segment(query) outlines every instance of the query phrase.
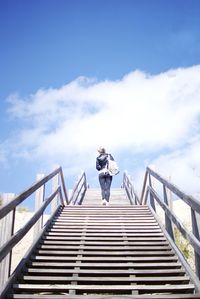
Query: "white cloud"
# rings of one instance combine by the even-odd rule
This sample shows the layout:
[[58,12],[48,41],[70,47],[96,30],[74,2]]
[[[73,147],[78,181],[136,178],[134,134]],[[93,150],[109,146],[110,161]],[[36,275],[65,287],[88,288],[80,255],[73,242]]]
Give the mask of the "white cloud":
[[[135,154],[143,152],[148,156],[148,152],[159,155],[153,163],[163,166],[158,168],[163,172],[170,167],[176,170],[178,176],[178,166],[182,165],[182,172],[186,172],[195,155],[195,164],[199,165],[200,159],[196,149],[199,145],[197,138],[199,133],[200,97],[200,65],[188,68],[171,70],[154,76],[138,71],[133,72],[116,81],[105,81],[99,82],[94,79],[81,77],[76,80],[57,89],[40,90],[26,98],[22,98],[18,95],[11,95],[8,99],[9,105],[9,114],[15,119],[22,124],[21,129],[16,129],[15,138],[11,137],[8,155],[24,156],[33,160],[46,159],[47,164],[59,163],[66,167],[72,167],[84,169],[94,167],[94,161],[96,153],[96,148],[100,145],[104,145],[111,151],[122,154],[124,149],[129,149]],[[167,151],[166,155],[159,156],[163,150]]]
[[195,193],[200,192],[200,159],[199,155],[200,151],[200,137],[199,140],[195,140],[190,144],[189,144],[183,148],[176,150],[169,154],[161,155],[153,161],[154,167],[155,165],[155,170],[159,171],[164,177],[170,180],[175,184],[182,187],[182,189],[186,191],[191,194]]

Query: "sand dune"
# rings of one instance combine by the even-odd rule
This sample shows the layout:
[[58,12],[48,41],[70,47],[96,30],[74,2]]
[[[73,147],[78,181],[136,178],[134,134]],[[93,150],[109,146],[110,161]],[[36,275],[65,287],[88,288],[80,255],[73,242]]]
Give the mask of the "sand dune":
[[[24,237],[14,248],[12,254],[12,263],[11,270],[13,271],[25,254],[31,245],[34,239],[34,226]],[[25,224],[30,220],[33,215],[33,213],[31,212],[27,212],[23,211],[23,212],[16,211],[15,221],[15,225],[14,230],[16,232]],[[49,217],[49,215],[44,215],[44,223],[46,222]]]

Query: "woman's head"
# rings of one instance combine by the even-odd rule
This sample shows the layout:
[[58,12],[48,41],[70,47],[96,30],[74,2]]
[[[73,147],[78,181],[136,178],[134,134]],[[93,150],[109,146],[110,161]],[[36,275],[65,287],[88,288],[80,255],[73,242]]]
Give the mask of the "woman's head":
[[106,153],[106,151],[104,147],[100,146],[98,149],[98,151],[101,155],[102,154]]

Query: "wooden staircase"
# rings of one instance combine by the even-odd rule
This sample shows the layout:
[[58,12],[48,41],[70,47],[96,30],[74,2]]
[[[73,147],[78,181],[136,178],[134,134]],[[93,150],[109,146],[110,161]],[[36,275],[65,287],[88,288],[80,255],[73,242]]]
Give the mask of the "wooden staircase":
[[[126,194],[125,189],[121,188],[113,188],[111,189],[110,200],[110,204],[113,205],[123,204],[124,205],[130,205],[130,202]],[[99,188],[88,188],[85,194],[83,202],[83,205],[101,205],[101,192]]]
[[62,207],[52,221],[48,229],[42,237],[16,282],[12,286],[12,291],[6,298],[30,299],[35,298],[72,298],[98,299],[113,298],[163,298],[200,298],[195,294],[195,288],[186,273],[158,224],[147,206],[133,206],[126,204],[121,205],[113,204],[109,206],[92,205],[88,203],[81,206],[70,206]]

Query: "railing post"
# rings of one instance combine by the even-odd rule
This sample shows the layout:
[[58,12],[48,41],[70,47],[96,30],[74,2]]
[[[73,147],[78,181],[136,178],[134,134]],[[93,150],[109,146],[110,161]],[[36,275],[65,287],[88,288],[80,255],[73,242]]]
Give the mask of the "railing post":
[[126,171],[125,170],[123,177],[123,182],[122,187],[125,189],[126,193],[127,196],[129,200],[131,205],[139,205],[137,204],[141,205],[141,201],[139,199],[137,194],[135,190],[134,191],[133,183],[130,176],[128,175]]
[[140,203],[141,205],[146,204],[145,200],[144,199],[146,187],[148,175],[147,169],[145,173],[144,180],[141,194]]
[[[56,195],[54,199],[52,200],[51,209],[51,214],[53,214],[57,208],[59,203],[59,195]],[[59,174],[55,175],[52,179],[52,193],[58,188],[59,184]]]
[[138,204],[136,198],[136,194],[134,193],[133,184],[130,176],[129,174],[128,179],[130,181],[128,181],[130,189],[131,197],[134,202],[134,205],[137,205]]
[[[165,225],[166,229],[173,241],[174,241],[174,235],[173,231],[172,222],[166,214],[165,212]],[[170,208],[169,201],[168,199],[166,187],[163,184],[163,191],[164,201],[166,205]]]
[[63,191],[64,193],[65,199],[67,206],[69,204],[69,200],[67,190],[65,184],[64,177],[62,169],[61,168],[60,176],[62,184]]
[[148,200],[149,190],[150,189],[147,189],[143,203],[144,204],[146,205]]
[[[168,201],[168,205],[171,210],[173,210],[173,204],[172,191],[167,188],[166,190],[167,194]],[[171,176],[169,176],[168,179],[169,182],[171,182]]]
[[[44,200],[45,189],[45,185],[43,185],[38,189],[36,190],[35,201],[35,212],[39,210],[39,209],[42,205]],[[40,232],[43,226],[43,215],[42,215],[35,225],[34,228],[34,238],[36,238]],[[44,177],[44,174],[38,174],[36,178],[36,181],[38,181]]]
[[[4,245],[10,238],[13,235],[14,227],[15,209],[12,211],[2,219],[0,221],[0,247]],[[10,275],[11,267],[11,260],[12,252],[10,252],[2,261],[0,264],[0,290],[1,290],[8,279]],[[3,196],[3,204],[6,204],[10,202],[14,198],[15,194],[11,193],[4,193]]]
[[[150,193],[150,204],[154,211],[156,212],[155,201],[153,196],[151,192]],[[150,172],[149,174],[149,185],[152,189],[153,188],[151,178]]]
[[[193,233],[198,240],[200,240],[200,214],[196,213],[192,208],[191,211],[192,225]],[[199,254],[195,251],[195,268],[196,274],[200,280],[200,258]]]
[[85,194],[87,187],[87,182],[85,172],[82,172],[82,174],[78,176],[78,178],[77,182],[76,182],[71,194],[69,202],[70,206],[71,205],[81,204]]
[[84,183],[85,191],[87,188],[87,181],[85,171],[84,173]]

